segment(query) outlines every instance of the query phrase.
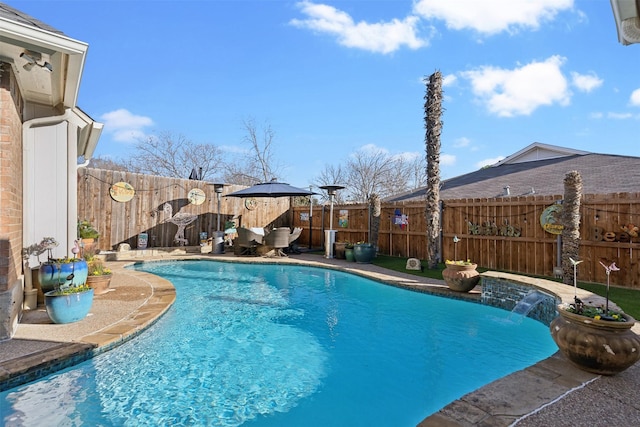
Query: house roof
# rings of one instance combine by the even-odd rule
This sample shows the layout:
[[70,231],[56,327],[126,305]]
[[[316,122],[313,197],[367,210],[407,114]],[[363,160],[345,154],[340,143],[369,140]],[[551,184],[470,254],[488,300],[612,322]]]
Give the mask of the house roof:
[[3,3],[0,3],[0,18],[3,18],[19,23],[39,29],[58,34],[63,35],[62,31],[56,29],[43,22],[28,15]]
[[[564,179],[567,173],[575,170],[579,172],[583,181],[583,194],[605,194],[623,192],[640,192],[640,157],[613,155],[582,152],[586,154],[569,154],[559,157],[517,162],[499,162],[492,166],[470,173],[442,181],[440,199],[512,197],[530,195],[560,195],[564,193]],[[386,201],[413,201],[425,199],[426,187],[420,189],[388,198]],[[540,148],[539,144],[533,144],[527,148],[534,150]],[[516,158],[520,158],[525,154],[522,149]],[[515,157],[510,155],[506,160]]]

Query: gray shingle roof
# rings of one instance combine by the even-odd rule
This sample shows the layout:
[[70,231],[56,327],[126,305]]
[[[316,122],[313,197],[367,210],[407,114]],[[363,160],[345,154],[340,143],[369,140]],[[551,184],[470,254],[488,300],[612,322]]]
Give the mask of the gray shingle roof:
[[56,29],[39,20],[32,17],[20,11],[15,9],[4,3],[0,3],[0,17],[36,28],[47,31],[62,35],[65,34],[61,31]]
[[[440,199],[477,198],[505,197],[505,187],[509,185],[510,197],[532,194],[532,188],[536,195],[562,195],[564,191],[564,178],[569,171],[577,170],[583,179],[583,194],[606,194],[623,192],[640,192],[640,157],[623,156],[591,153],[583,155],[576,155],[558,158],[494,166],[442,181]],[[389,198],[385,201],[402,201],[419,200],[425,197],[425,188]]]

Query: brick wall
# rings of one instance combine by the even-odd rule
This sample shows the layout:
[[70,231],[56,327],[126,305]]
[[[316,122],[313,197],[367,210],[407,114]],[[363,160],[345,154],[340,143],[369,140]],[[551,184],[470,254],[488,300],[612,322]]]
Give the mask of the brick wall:
[[23,192],[22,151],[22,99],[12,70],[9,64],[0,63],[0,339],[8,338],[12,333],[20,313],[22,298],[22,259],[21,255],[23,238],[22,231],[23,216],[22,211]]

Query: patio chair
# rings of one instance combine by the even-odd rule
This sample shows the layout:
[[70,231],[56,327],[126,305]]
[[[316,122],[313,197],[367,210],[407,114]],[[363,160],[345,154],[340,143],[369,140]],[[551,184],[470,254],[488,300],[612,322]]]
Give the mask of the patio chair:
[[287,227],[273,229],[270,233],[265,236],[264,241],[265,246],[271,250],[266,254],[273,254],[273,256],[287,256],[284,249],[289,247],[289,237],[291,233],[290,229]]
[[237,230],[238,237],[235,239],[234,244],[238,246],[238,250],[237,255],[243,256],[250,255],[257,255],[257,247],[263,243],[263,236],[249,229],[242,227],[238,227]]
[[303,230],[301,227],[295,227],[294,229],[289,236],[289,246],[288,248],[289,252],[296,253],[300,253],[300,252],[297,247],[294,243],[300,236]]

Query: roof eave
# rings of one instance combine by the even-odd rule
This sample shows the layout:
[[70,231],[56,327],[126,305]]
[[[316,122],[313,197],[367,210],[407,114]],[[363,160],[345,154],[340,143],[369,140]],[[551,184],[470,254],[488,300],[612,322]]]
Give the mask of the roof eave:
[[88,48],[88,44],[65,36],[6,19],[0,17],[0,37],[18,42],[26,48],[47,53],[52,56],[58,53],[62,56],[59,63],[60,77],[56,82],[58,97],[53,101],[54,106],[61,104],[66,108],[71,108],[77,105],[80,83]]
[[635,43],[640,43],[640,1],[636,0],[610,0],[613,12],[619,42],[624,45],[629,45]]

